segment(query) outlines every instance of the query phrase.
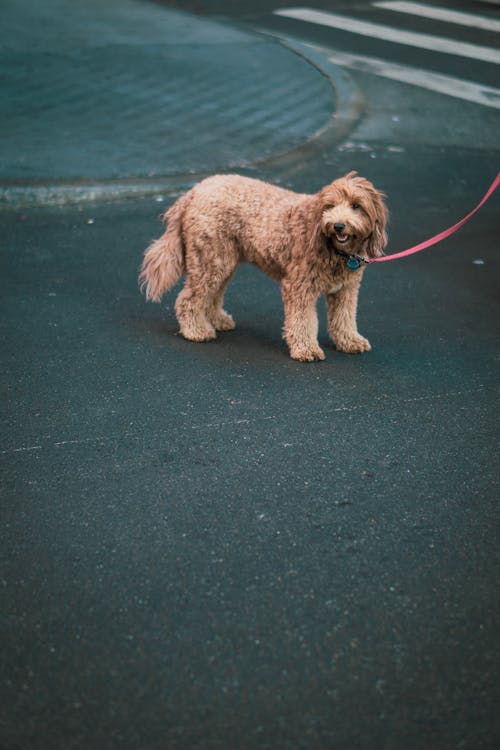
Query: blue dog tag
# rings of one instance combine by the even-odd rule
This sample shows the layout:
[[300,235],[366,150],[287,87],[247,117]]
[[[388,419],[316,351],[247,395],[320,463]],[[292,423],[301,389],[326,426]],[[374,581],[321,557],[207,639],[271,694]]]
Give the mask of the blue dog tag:
[[346,264],[348,269],[352,271],[356,270],[360,268],[361,262],[360,260],[354,257],[349,257]]

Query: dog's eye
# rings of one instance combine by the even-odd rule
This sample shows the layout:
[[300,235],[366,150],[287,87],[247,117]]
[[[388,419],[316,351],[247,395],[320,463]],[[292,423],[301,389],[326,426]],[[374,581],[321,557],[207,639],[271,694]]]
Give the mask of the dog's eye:
[[328,211],[334,208],[335,207],[334,204],[327,204],[324,208],[323,210],[326,211]]
[[357,203],[353,203],[352,205],[352,209],[355,210],[356,210],[360,209],[360,205]]

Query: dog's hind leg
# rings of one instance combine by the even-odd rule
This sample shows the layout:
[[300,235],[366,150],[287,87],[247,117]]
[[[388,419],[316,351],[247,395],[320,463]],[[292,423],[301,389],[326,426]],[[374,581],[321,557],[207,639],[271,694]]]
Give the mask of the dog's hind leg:
[[216,330],[228,330],[234,327],[234,321],[222,308],[224,292],[235,271],[239,258],[237,248],[231,243],[218,236],[207,231],[198,236],[187,239],[185,253],[185,285],[178,297],[175,306],[176,315],[180,325],[180,332],[187,339],[194,341],[206,341],[216,338]]
[[227,331],[235,328],[235,323],[233,317],[223,309],[223,303],[225,291],[227,287],[234,275],[235,271],[234,269],[222,283],[220,287],[215,294],[208,311],[208,317],[211,322],[217,331]]
[[175,306],[176,315],[180,325],[180,332],[187,339],[194,341],[206,341],[216,338],[216,330],[228,330],[234,327],[234,321],[222,308],[224,292],[235,271],[237,258],[228,258],[226,254],[222,259],[219,253],[209,253],[205,244],[203,250],[193,248],[193,252],[187,254],[186,265],[186,283],[178,297]]
[[208,341],[216,338],[216,329],[207,316],[207,310],[209,299],[206,295],[202,296],[196,287],[191,284],[188,278],[184,287],[178,296],[175,305],[175,311],[180,327],[180,332],[183,337],[189,340],[199,342]]

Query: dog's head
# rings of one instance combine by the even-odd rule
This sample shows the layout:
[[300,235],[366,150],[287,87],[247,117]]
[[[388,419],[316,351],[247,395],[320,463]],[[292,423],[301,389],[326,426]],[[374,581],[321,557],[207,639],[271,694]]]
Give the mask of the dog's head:
[[338,249],[342,249],[350,253],[358,253],[364,250],[369,258],[383,255],[387,242],[386,228],[388,213],[383,199],[385,195],[376,189],[371,182],[352,171],[324,188],[319,192],[321,215],[320,224],[323,235]]

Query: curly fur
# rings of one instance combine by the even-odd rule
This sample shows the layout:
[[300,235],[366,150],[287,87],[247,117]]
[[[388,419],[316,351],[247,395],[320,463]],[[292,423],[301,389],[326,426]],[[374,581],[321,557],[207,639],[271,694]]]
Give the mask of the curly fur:
[[355,271],[347,270],[345,258],[336,253],[337,249],[369,258],[382,255],[387,242],[386,228],[387,213],[382,194],[366,179],[352,171],[313,195],[295,193],[259,180],[233,175],[216,175],[203,180],[178,200],[166,213],[167,227],[165,233],[146,250],[138,280],[148,299],[156,301],[185,274],[185,284],[176,301],[175,308],[181,334],[191,341],[207,341],[216,337],[216,331],[234,329],[234,320],[223,308],[224,292],[238,265],[243,262],[252,263],[281,283],[285,317],[283,332],[292,358],[302,361],[322,360],[325,356],[317,341],[318,324],[316,306],[319,295],[326,294],[328,313],[328,331],[338,350],[351,353],[369,351],[370,343],[358,333],[356,325],[357,298],[365,266]]

